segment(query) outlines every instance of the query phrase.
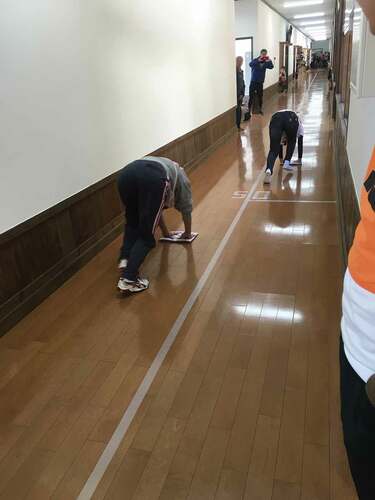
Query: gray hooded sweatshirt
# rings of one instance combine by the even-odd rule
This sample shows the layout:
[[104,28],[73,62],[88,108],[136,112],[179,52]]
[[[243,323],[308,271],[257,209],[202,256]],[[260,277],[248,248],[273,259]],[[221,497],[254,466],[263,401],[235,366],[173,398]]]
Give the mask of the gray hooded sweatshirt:
[[193,207],[191,185],[189,180],[185,173],[184,169],[177,163],[167,158],[161,157],[147,156],[142,159],[152,161],[161,164],[165,170],[168,179],[170,183],[170,187],[167,196],[165,206],[169,208],[174,207],[183,214],[189,215],[192,211]]

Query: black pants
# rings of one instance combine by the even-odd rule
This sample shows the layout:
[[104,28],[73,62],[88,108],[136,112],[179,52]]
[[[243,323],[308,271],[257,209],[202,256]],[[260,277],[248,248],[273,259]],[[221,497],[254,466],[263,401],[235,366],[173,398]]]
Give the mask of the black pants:
[[252,82],[250,83],[249,96],[249,110],[250,114],[252,112],[252,108],[254,101],[255,95],[258,95],[259,103],[260,110],[262,110],[263,104],[263,85],[265,85],[261,82]]
[[343,426],[344,439],[351,471],[358,495],[360,500],[375,500],[375,409],[368,399],[365,389],[365,383],[352,368],[346,357],[342,340],[340,346],[341,390],[341,414]]
[[[298,158],[301,159],[302,159],[303,155],[303,136],[299,136],[301,137],[298,137]],[[284,152],[282,143],[281,145],[280,143],[279,158],[282,162],[284,158]]]
[[165,201],[168,183],[166,174],[162,166],[155,162],[143,160],[137,160],[125,167],[120,174],[118,181],[118,188],[121,199],[125,207],[126,221],[123,244],[121,251],[120,258],[129,260],[127,266],[123,273],[122,277],[134,281],[138,276],[139,268],[145,259],[150,250],[155,247],[154,233],[158,225]]
[[241,97],[237,97],[237,101],[236,116],[236,122],[237,128],[240,128],[241,121],[242,115],[242,104],[243,100],[242,95]]
[[287,149],[285,159],[286,160],[290,161],[293,155],[297,139],[297,135],[299,126],[298,116],[293,111],[282,111],[274,114],[271,120],[269,128],[270,138],[270,149],[267,160],[267,167],[265,168],[273,172],[274,164],[277,157],[280,153],[280,146],[283,133],[285,133],[287,138]]

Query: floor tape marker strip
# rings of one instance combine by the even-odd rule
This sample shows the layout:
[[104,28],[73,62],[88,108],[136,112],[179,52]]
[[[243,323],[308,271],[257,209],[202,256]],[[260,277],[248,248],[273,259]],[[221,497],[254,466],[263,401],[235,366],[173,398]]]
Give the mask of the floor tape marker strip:
[[299,204],[297,203],[306,204],[335,204],[338,203],[334,200],[294,200],[278,199],[280,200],[274,199],[258,199],[254,198],[249,201],[252,203],[294,203]]

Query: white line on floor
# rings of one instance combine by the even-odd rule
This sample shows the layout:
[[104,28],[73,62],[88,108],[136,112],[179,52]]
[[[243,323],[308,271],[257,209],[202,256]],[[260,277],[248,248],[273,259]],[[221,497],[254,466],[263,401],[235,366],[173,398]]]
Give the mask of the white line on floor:
[[252,203],[256,202],[257,203],[298,203],[319,204],[336,204],[336,200],[322,200],[324,201],[318,200],[286,200],[266,199],[256,199],[254,198],[249,201]]
[[[264,174],[263,169],[259,174],[256,180],[219,245],[207,267],[177,318],[145,376],[119,423],[106,447],[76,500],[90,500],[99,484],[122,441],[159,370],[165,358],[177,337],[184,322],[205,285],[209,277],[220,258],[238,223],[250,202],[259,200],[251,200]],[[316,77],[316,74],[307,90],[307,93]],[[271,200],[264,200],[268,202]]]

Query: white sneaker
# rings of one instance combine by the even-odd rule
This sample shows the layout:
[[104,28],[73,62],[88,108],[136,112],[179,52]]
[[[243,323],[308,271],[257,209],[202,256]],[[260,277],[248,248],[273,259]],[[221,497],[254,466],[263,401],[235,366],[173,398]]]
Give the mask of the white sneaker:
[[267,169],[265,173],[264,182],[263,180],[264,184],[269,184],[271,183],[272,173],[270,169]]
[[131,281],[124,278],[120,278],[120,279],[117,286],[120,291],[123,292],[137,293],[148,289],[149,287],[149,280],[145,278],[138,278],[134,281]]
[[128,261],[127,259],[122,259],[119,261],[118,268],[121,270],[125,269],[127,267]]

